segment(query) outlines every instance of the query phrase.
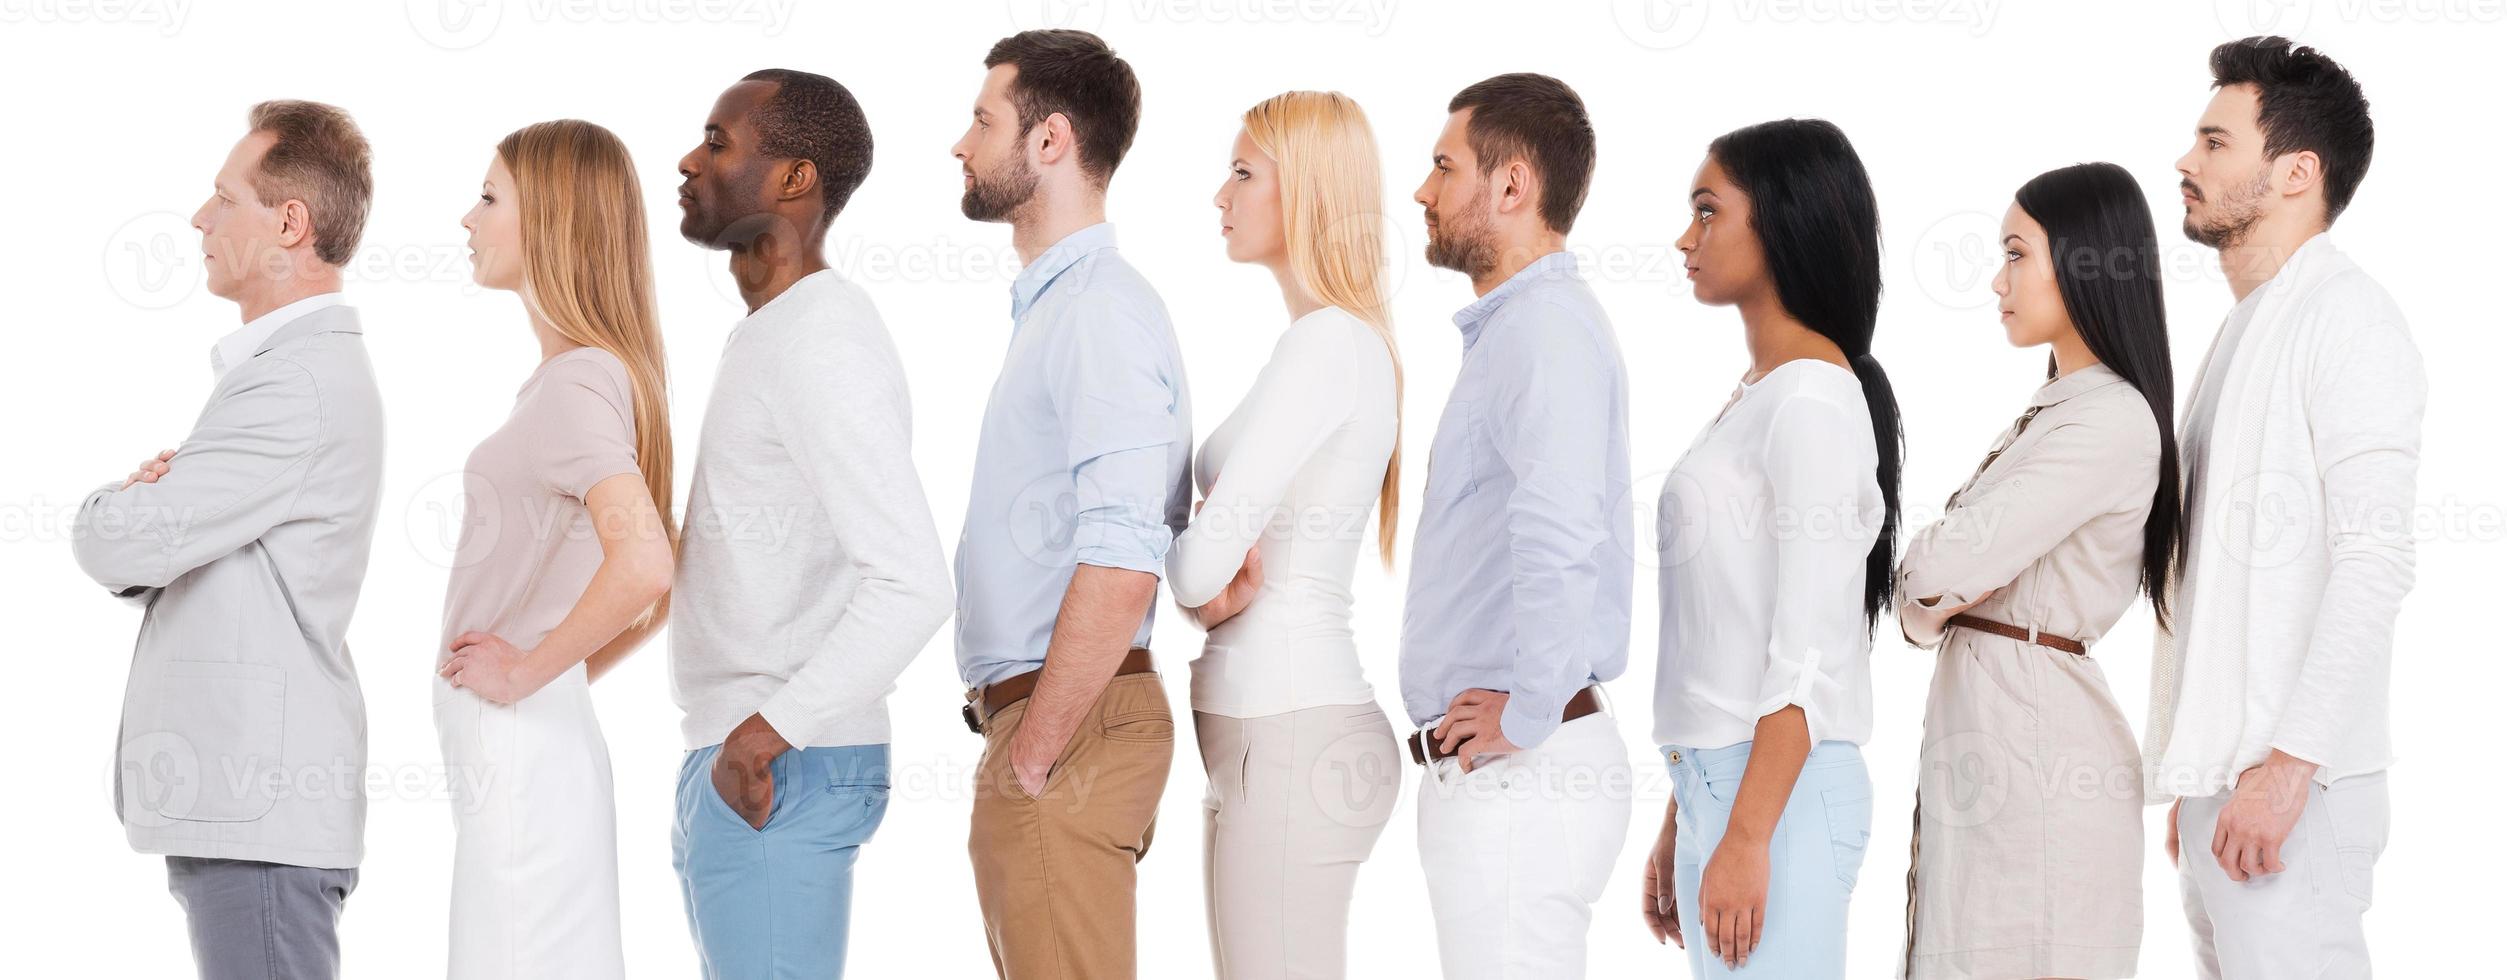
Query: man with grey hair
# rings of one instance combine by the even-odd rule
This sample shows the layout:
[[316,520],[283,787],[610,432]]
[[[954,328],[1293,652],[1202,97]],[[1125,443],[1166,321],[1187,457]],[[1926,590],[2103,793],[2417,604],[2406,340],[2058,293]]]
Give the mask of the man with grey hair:
[[187,913],[194,956],[203,979],[338,976],[337,915],[358,877],[364,818],[365,712],[345,634],[367,566],[382,482],[383,428],[380,401],[356,313],[341,299],[342,268],[357,246],[371,196],[370,149],[349,115],[335,107],[298,100],[259,103],[192,222],[201,235],[209,290],[238,306],[243,325],[211,348],[214,388],[186,440],[86,496],[73,529],[80,568],[113,593],[145,605],[124,699],[116,784],[117,807],[134,850],[167,856],[172,893]]

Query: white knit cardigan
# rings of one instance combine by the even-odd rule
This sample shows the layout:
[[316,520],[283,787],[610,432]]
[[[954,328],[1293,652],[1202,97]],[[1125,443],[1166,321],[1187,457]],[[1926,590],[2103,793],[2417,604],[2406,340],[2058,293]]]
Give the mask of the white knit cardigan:
[[2275,748],[2319,765],[2319,782],[2383,770],[2392,762],[2388,700],[2393,633],[2400,602],[2413,583],[2415,485],[2426,382],[2421,360],[2393,299],[2320,233],[2301,246],[2267,284],[2224,376],[2200,487],[2201,529],[2189,546],[2195,608],[2185,611],[2184,636],[2158,632],[2145,749],[2151,802],[2220,793]]

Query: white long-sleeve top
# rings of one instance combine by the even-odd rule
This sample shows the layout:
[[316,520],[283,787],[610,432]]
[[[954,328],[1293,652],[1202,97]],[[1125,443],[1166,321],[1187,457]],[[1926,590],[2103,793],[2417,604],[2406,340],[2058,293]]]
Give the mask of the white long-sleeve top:
[[1399,431],[1392,352],[1367,323],[1346,311],[1328,306],[1299,318],[1285,331],[1251,390],[1196,454],[1195,479],[1206,500],[1168,555],[1167,582],[1178,604],[1194,608],[1215,598],[1239,571],[1250,548],[1262,549],[1265,581],[1247,607],[1210,631],[1203,653],[1191,663],[1193,710],[1234,717],[1258,717],[1325,705],[1369,703],[1374,697],[1362,671],[1350,625],[1352,576],[1359,553],[1377,539],[1371,517]]
[[2221,793],[2276,749],[2317,764],[2320,783],[2382,770],[2392,762],[2388,704],[2394,623],[2414,575],[2413,528],[2420,431],[2426,399],[2425,372],[2400,310],[2378,285],[2320,234],[2297,249],[2279,272],[2249,297],[2248,320],[2216,373],[2207,365],[2193,405],[2180,438],[2189,488],[2188,551],[2174,609],[2176,632],[2160,631],[2154,649],[2151,717],[2144,736],[2153,800]]
[[1656,744],[1705,750],[1750,741],[1758,719],[1792,704],[1803,708],[1812,741],[1865,742],[1871,732],[1870,635],[1863,612],[1867,557],[1877,539],[1885,511],[1877,476],[1877,449],[1861,383],[1849,369],[1826,361],[1799,358],[1779,365],[1737,393],[1720,417],[1700,434],[1666,479],[1657,510],[1661,622],[1654,733]]
[[910,449],[910,404],[901,362],[868,294],[830,270],[804,277],[739,323],[726,342],[703,423],[690,494],[669,631],[673,696],[685,712],[683,738],[690,749],[713,745],[754,712],[796,747],[885,743],[890,735],[884,696],[952,611],[950,578]]

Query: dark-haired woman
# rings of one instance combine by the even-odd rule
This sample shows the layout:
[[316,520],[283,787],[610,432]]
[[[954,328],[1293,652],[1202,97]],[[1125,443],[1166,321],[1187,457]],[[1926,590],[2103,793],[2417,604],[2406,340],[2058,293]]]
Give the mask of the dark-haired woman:
[[1751,363],[1727,405],[1697,438],[1666,480],[1659,506],[1661,632],[1654,735],[1673,776],[1671,803],[1644,874],[1645,916],[1657,938],[1682,941],[1695,977],[1843,978],[1847,911],[1869,834],[1872,790],[1859,747],[1871,730],[1869,659],[1873,621],[1887,608],[1899,465],[1898,413],[1888,381],[1870,351],[1880,295],[1878,211],[1865,169],[1841,130],[1821,120],[1782,120],[1741,129],[1715,140],[1693,183],[1692,221],[1678,243],[1700,303],[1739,308]]
[[1899,573],[1900,622],[1909,641],[1938,651],[1927,708],[1916,823],[1905,975],[1918,978],[2114,978],[2134,975],[2141,929],[2142,809],[2140,751],[2090,649],[2144,590],[2161,603],[2177,549],[2179,518],[2169,359],[2153,220],[2141,191],[2124,168],[2086,163],[2046,173],[2024,184],[2002,222],[2003,263],[1993,282],[2007,338],[2018,347],[2051,347],[2049,376],[1936,522],[1913,537]]

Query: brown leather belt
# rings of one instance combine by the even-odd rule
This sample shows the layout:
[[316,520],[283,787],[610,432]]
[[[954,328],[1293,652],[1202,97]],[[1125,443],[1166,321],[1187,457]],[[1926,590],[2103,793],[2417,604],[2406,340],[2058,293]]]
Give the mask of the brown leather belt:
[[[1432,729],[1421,729],[1410,734],[1408,738],[1409,752],[1415,764],[1427,765],[1435,761],[1451,757],[1455,753],[1445,752],[1431,736]],[[1569,699],[1561,714],[1561,724],[1601,711],[1600,685],[1583,688]]]
[[[1003,709],[1029,697],[1037,684],[1043,670],[1039,668],[967,692],[965,704],[961,706],[961,716],[971,731],[982,735],[984,722]],[[1153,672],[1154,668],[1150,651],[1142,647],[1133,647],[1124,656],[1114,672],[1115,676]]]
[[2048,647],[2078,656],[2087,656],[2086,645],[2072,638],[2041,632],[1961,613],[1948,618],[1946,625],[1952,627],[1962,627]]

